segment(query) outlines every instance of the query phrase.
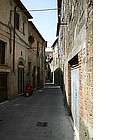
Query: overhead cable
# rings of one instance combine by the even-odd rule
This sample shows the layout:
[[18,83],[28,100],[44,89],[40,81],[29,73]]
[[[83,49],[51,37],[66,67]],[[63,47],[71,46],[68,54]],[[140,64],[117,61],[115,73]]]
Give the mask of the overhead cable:
[[51,9],[39,9],[27,10],[30,12],[34,12],[45,11],[49,11],[58,10],[58,8],[53,8]]

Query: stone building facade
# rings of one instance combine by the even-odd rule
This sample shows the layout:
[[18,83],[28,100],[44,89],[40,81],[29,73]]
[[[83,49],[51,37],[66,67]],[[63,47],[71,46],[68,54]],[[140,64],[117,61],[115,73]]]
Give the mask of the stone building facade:
[[45,61],[45,82],[48,83],[52,83],[53,81],[53,68],[54,68],[52,64],[53,58],[53,51],[51,50],[47,50],[45,53],[45,58],[46,56]]
[[59,53],[60,55],[59,50],[60,52],[58,44],[58,37],[53,44],[52,46],[53,54],[53,60],[51,64],[53,67],[52,71],[53,73],[53,81],[55,85],[60,85],[62,72],[60,68],[60,61],[61,63],[60,58]]
[[[0,0],[0,52],[0,102],[6,101],[7,100],[12,99],[22,94],[24,91],[28,74],[28,65],[30,61],[30,57],[29,56],[31,52],[31,50],[29,38],[29,24],[28,20],[32,18],[31,14],[30,14],[20,0]],[[43,63],[41,59],[37,61],[41,61],[41,63]],[[42,70],[43,68],[43,64],[42,64],[41,64]],[[43,55],[40,57],[43,57],[44,53],[40,54]],[[42,50],[43,48],[45,46],[42,46]],[[36,30],[35,33],[36,31],[38,35],[38,33]]]
[[93,139],[93,1],[91,0],[76,1],[62,0],[58,0],[58,18],[57,31],[59,51],[60,62],[59,66],[62,72],[62,77],[64,82],[61,86],[66,95],[67,104],[73,119],[75,131],[77,138],[81,140],[89,140]]
[[27,73],[28,78],[27,76],[28,81],[31,81],[31,83],[35,89],[37,89],[41,87],[44,87],[45,83],[45,77],[44,79],[45,75],[45,48],[47,47],[47,43],[46,42],[37,29],[33,23],[34,22],[29,21],[29,42],[30,48],[28,50],[28,64],[27,68],[28,74]]

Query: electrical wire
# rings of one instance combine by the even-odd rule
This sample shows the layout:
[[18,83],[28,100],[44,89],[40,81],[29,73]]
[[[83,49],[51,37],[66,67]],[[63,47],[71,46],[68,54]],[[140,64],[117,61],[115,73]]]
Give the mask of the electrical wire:
[[39,12],[44,11],[51,11],[58,10],[58,8],[52,8],[50,9],[40,9],[28,10],[30,12],[38,12],[41,11]]

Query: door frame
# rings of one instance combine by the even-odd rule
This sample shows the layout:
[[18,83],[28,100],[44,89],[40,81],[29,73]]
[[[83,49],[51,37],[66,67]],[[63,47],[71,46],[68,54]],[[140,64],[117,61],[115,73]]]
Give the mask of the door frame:
[[18,93],[19,95],[24,93],[25,88],[24,77],[24,65],[22,61],[20,61],[18,67]]
[[79,89],[79,66],[73,66],[75,67],[71,67],[71,111],[74,124],[74,126],[79,136],[79,126],[80,110],[80,104]]

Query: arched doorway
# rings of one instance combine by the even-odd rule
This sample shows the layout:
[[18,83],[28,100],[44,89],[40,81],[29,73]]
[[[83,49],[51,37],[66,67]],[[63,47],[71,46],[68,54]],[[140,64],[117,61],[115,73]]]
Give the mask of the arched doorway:
[[24,65],[22,61],[20,61],[18,67],[18,93],[20,94],[24,93]]

